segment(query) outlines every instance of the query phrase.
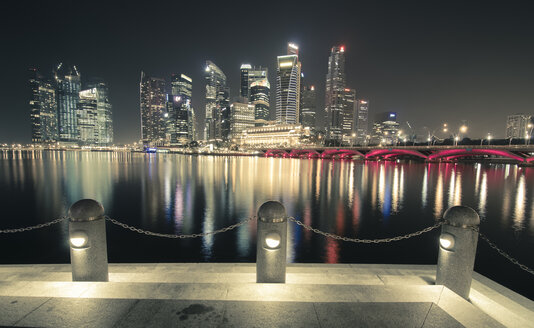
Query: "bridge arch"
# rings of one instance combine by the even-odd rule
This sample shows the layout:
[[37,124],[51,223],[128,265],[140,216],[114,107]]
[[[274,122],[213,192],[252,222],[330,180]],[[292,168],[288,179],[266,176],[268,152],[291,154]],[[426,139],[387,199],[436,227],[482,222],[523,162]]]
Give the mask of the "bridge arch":
[[520,162],[528,161],[530,160],[526,158],[506,150],[490,149],[475,149],[464,148],[460,149],[453,149],[441,150],[434,152],[430,155],[428,157],[429,160],[435,160],[444,159],[451,160],[457,158],[464,157],[485,155],[490,156],[495,156],[504,157],[516,160]]
[[285,157],[283,158],[289,157],[289,155],[285,150],[281,149],[270,149],[265,152],[265,157]]
[[324,159],[325,158],[331,158],[335,156],[339,155],[340,158],[347,159],[351,158],[354,156],[360,156],[364,157],[364,155],[360,152],[356,150],[348,149],[327,149],[322,153],[320,157]]
[[418,151],[405,149],[394,149],[388,148],[390,149],[379,149],[373,150],[365,154],[365,158],[367,159],[374,158],[393,158],[401,156],[413,156],[425,159],[428,157]]
[[293,158],[303,158],[301,157],[308,158],[316,158],[320,157],[320,155],[316,150],[310,149],[293,149],[289,154],[290,157]]

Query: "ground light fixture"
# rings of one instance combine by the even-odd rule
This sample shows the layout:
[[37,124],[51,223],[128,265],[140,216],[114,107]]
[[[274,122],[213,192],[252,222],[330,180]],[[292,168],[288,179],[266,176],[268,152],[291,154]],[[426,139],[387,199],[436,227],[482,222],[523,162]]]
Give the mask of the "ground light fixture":
[[72,247],[76,249],[80,249],[87,248],[88,246],[88,237],[86,233],[83,231],[79,230],[73,232],[70,237],[70,243]]
[[279,234],[275,232],[269,232],[265,237],[265,245],[266,245],[268,249],[274,249],[279,248],[281,240],[281,238]]
[[440,246],[444,249],[449,251],[453,251],[454,249],[455,239],[453,235],[448,233],[442,233],[440,236]]

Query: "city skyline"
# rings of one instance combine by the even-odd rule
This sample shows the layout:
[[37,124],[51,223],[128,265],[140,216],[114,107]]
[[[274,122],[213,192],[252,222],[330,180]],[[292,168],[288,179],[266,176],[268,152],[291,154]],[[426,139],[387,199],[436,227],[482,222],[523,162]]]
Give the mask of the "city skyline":
[[[38,12],[25,17],[22,8],[9,8],[3,12],[10,14],[3,21],[6,45],[11,51],[1,55],[7,66],[1,80],[4,102],[2,110],[4,117],[0,124],[0,142],[31,142],[31,132],[25,71],[30,67],[37,67],[46,75],[61,61],[75,64],[82,72],[101,77],[108,82],[113,112],[116,143],[128,143],[139,140],[140,133],[138,103],[139,75],[142,69],[150,75],[162,77],[169,81],[171,73],[182,72],[193,79],[193,104],[199,123],[204,121],[204,88],[203,69],[205,60],[213,60],[228,76],[231,100],[239,93],[240,65],[246,63],[268,67],[270,84],[275,85],[276,56],[285,53],[287,42],[293,42],[299,46],[299,59],[302,63],[307,85],[315,85],[318,91],[318,110],[324,107],[324,90],[329,48],[342,44],[346,47],[346,83],[371,102],[370,115],[388,111],[397,112],[401,123],[408,121],[423,135],[425,127],[433,131],[445,122],[453,126],[467,120],[470,129],[467,136],[478,137],[492,133],[496,138],[505,136],[507,116],[519,113],[532,113],[534,100],[532,89],[533,66],[530,62],[534,49],[532,44],[533,24],[528,17],[528,5],[517,6],[481,5],[454,3],[440,4],[411,3],[405,4],[352,4],[351,8],[363,13],[354,20],[349,10],[340,11],[336,18],[328,17],[321,11],[325,6],[288,4],[288,9],[300,9],[304,15],[247,31],[237,29],[237,24],[221,28],[223,37],[210,35],[214,22],[183,37],[192,46],[186,54],[173,51],[178,45],[167,48],[169,32],[162,32],[151,39],[150,22],[158,21],[156,7],[132,5],[119,19],[114,16],[123,8],[113,4],[99,12],[89,9],[80,11],[76,4],[63,8],[58,4],[42,7],[36,3],[29,12]],[[59,32],[52,38],[31,32],[41,24],[66,24],[81,21],[77,32]],[[100,49],[87,49],[79,46],[75,38],[91,30],[102,36]],[[247,12],[245,8],[214,6],[202,12],[209,17]],[[266,8],[265,17],[277,21],[283,16]],[[193,15],[187,22],[200,17],[200,7],[188,5]],[[135,17],[146,12],[148,22],[135,26]],[[148,57],[150,46],[169,50]],[[93,26],[87,24],[102,14],[102,24]],[[265,39],[254,39],[249,36],[258,34],[258,28]],[[274,88],[271,97],[271,117],[273,110]],[[68,17],[67,22],[59,22],[61,17]],[[240,44],[233,49],[225,44]]]

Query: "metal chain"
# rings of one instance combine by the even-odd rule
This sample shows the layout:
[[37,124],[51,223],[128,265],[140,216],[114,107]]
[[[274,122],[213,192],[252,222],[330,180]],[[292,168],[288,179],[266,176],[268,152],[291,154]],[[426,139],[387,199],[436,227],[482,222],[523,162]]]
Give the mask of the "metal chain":
[[56,224],[68,218],[66,217],[62,217],[48,222],[32,226],[21,228],[0,230],[0,234],[3,233],[16,233],[29,231],[46,227]]
[[518,262],[517,260],[506,253],[498,247],[486,237],[486,236],[479,232],[479,235],[482,240],[486,241],[491,248],[495,250],[501,255],[507,259],[512,263],[518,266],[523,270],[533,275],[534,275],[534,270],[530,269],[530,268]]
[[377,239],[363,239],[343,237],[338,235],[322,231],[318,229],[312,227],[298,220],[293,217],[290,217],[287,219],[317,234],[322,235],[326,237],[348,242],[361,243],[371,244],[386,243],[408,239],[412,237],[418,236],[433,230],[439,227],[443,224],[443,221],[440,221],[433,225],[422,230],[408,234],[389,238]]
[[106,220],[114,224],[137,233],[152,236],[177,239],[194,238],[207,236],[225,232],[232,230],[251,221],[256,219],[256,217],[251,217],[232,225],[216,230],[210,232],[191,234],[179,234],[181,235],[173,234],[166,234],[149,231],[134,227],[124,223],[118,221],[107,216],[105,216]]

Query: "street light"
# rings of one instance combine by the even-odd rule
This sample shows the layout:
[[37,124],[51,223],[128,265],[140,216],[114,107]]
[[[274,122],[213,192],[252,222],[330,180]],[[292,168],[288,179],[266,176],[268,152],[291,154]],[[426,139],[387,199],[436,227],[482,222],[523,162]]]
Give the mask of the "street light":
[[491,134],[488,133],[488,139],[487,137],[488,141],[488,145],[490,145],[491,139],[492,138]]

